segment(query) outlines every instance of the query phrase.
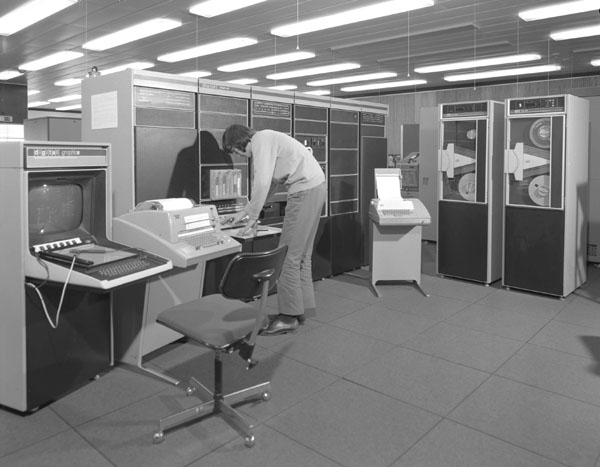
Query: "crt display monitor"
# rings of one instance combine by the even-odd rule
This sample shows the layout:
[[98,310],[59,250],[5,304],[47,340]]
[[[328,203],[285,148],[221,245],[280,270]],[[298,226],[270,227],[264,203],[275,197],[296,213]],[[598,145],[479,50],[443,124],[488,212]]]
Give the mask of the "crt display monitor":
[[88,239],[97,235],[104,237],[106,232],[105,185],[105,179],[106,175],[104,171],[83,171],[85,172],[41,173],[30,173],[28,183],[28,226],[30,247],[34,245],[78,237],[82,239]]

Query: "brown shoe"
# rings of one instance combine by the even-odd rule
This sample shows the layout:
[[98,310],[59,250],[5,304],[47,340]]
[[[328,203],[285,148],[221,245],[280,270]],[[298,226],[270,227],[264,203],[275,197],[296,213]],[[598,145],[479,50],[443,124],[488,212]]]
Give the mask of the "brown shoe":
[[289,333],[295,333],[299,325],[298,319],[294,318],[289,319],[285,318],[281,318],[279,315],[275,315],[274,318],[269,320],[269,325],[259,331],[259,335],[268,336],[272,336],[284,334]]

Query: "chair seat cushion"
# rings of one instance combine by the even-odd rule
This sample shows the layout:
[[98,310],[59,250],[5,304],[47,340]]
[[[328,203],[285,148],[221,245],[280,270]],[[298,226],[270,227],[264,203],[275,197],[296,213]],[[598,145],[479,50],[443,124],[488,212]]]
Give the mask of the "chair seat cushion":
[[189,302],[172,307],[158,314],[156,321],[176,331],[201,344],[216,348],[222,348],[241,339],[252,331],[257,317],[258,308],[253,305],[236,300],[228,299],[219,294],[214,294]]

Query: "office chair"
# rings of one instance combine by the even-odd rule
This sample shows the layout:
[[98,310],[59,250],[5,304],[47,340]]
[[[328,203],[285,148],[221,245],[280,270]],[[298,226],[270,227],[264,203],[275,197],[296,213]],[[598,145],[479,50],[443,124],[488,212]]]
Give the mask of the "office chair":
[[158,314],[156,321],[178,332],[197,343],[214,351],[214,393],[192,376],[186,393],[208,401],[161,419],[158,430],[152,435],[155,443],[163,441],[164,431],[207,415],[218,414],[243,437],[247,447],[252,447],[255,442],[252,425],[231,405],[257,399],[270,400],[270,383],[266,382],[227,395],[223,395],[223,377],[222,354],[236,352],[247,364],[249,370],[258,363],[252,357],[256,337],[265,320],[267,294],[279,277],[287,249],[286,244],[270,251],[254,253],[240,253],[233,257],[227,267],[219,287],[220,294],[212,294],[168,309]]

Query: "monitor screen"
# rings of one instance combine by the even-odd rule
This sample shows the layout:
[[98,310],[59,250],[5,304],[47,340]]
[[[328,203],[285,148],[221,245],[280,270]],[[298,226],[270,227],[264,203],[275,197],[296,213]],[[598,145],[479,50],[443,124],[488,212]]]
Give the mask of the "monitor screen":
[[405,190],[418,190],[419,186],[419,169],[418,165],[414,164],[410,165],[406,164],[401,165],[402,181],[402,188]]
[[30,246],[46,243],[75,238],[85,239],[98,234],[105,236],[106,224],[105,171],[74,171],[72,172],[50,172],[30,173],[28,187],[28,226]]
[[83,187],[79,184],[70,182],[60,183],[40,182],[42,183],[32,183],[29,188],[29,234],[50,235],[65,231],[72,231],[79,227],[83,219]]

